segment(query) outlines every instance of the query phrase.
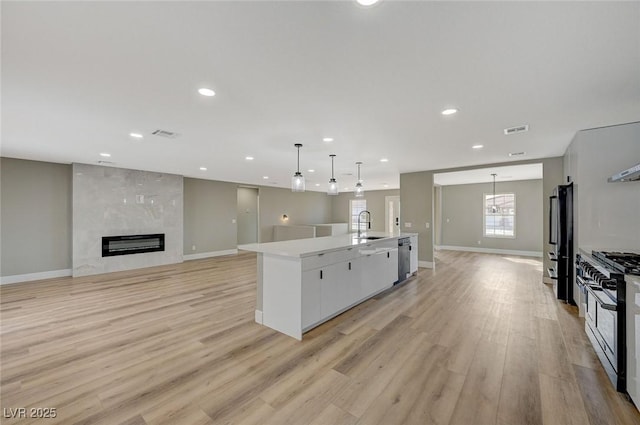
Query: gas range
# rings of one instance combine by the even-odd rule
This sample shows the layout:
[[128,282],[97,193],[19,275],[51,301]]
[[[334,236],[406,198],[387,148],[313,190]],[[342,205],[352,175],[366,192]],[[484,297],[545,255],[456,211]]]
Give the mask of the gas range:
[[629,253],[610,251],[587,251],[581,249],[576,258],[576,282],[584,301],[585,311],[585,330],[608,376],[618,391],[626,391],[626,289],[625,275],[638,274],[638,265],[640,265],[640,255],[633,253]]
[[625,274],[640,275],[640,254],[635,253],[621,252],[592,251],[592,256],[596,259],[617,272]]

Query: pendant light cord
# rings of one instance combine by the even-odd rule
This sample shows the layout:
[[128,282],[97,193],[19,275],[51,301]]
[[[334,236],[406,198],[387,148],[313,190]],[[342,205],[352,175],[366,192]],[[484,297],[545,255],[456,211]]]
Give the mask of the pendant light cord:
[[495,186],[496,182],[496,175],[498,175],[494,173],[493,175],[492,173],[493,179],[493,213],[495,213],[497,212],[495,196],[496,196]]

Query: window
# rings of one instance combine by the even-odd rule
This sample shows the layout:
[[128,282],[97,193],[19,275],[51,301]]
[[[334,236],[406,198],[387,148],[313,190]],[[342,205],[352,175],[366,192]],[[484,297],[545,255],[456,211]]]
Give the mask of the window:
[[503,194],[484,194],[484,237],[498,237],[515,238],[515,193],[505,193]]
[[[352,199],[349,204],[350,216],[350,231],[358,231],[358,216],[360,212],[366,210],[366,199]],[[360,225],[362,231],[366,231],[367,227],[366,222],[361,222]],[[367,220],[368,218],[363,217],[362,220]]]

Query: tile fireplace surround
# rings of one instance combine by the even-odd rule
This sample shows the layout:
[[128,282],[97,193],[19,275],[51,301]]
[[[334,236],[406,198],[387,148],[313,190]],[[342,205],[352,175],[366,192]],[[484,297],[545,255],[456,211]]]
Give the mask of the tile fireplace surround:
[[[80,276],[133,269],[165,264],[179,263],[183,261],[183,177],[178,175],[82,164],[73,164],[73,276]],[[102,257],[102,237],[122,235],[157,234],[165,233],[165,250],[161,251],[106,257]]]

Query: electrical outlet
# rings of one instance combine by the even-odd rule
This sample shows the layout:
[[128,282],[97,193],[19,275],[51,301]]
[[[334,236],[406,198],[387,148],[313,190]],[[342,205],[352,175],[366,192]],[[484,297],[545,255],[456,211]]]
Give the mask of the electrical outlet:
[[448,219],[447,217],[446,222],[449,223],[450,221],[449,217]]
[[478,240],[477,243],[479,245],[481,245],[481,240]]
[[426,222],[426,229],[429,229],[430,227],[430,223],[428,222]]
[[192,245],[191,250],[194,251],[196,250],[196,245]]
[[232,224],[236,224],[236,219],[234,219],[236,218],[232,219]]

